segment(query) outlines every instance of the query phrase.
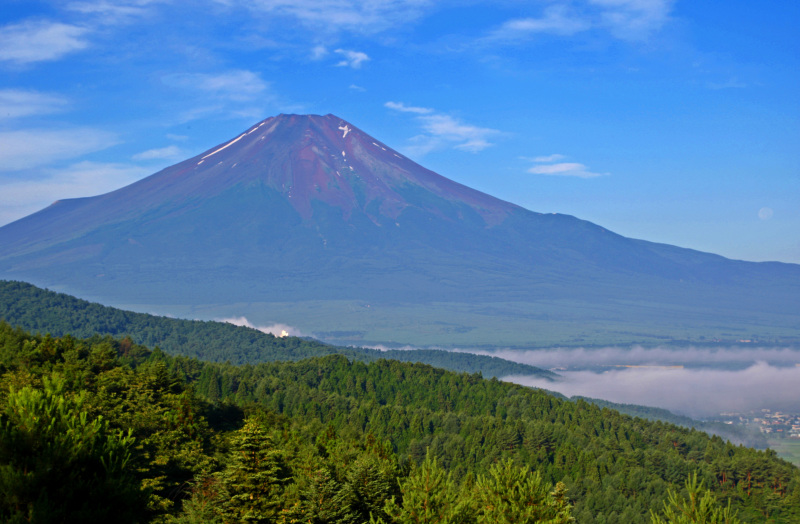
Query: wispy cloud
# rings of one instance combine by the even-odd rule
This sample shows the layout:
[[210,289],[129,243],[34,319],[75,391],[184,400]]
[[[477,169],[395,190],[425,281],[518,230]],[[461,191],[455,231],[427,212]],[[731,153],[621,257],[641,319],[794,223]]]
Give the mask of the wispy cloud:
[[473,152],[477,152],[493,145],[487,140],[490,136],[498,134],[500,132],[493,129],[480,127],[464,123],[448,115],[437,114],[435,115],[427,115],[419,117],[423,124],[423,128],[432,136],[441,138],[448,141],[456,143],[455,148]]
[[368,34],[373,34],[415,20],[435,6],[433,0],[357,0],[345,2],[338,0],[217,0],[228,5],[243,5],[259,13],[289,18],[303,25],[325,32],[350,31]]
[[217,73],[177,73],[165,75],[161,78],[162,83],[169,87],[178,88],[188,95],[182,98],[195,106],[177,112],[177,121],[182,123],[218,115],[232,116],[250,119],[263,118],[265,107],[276,102],[276,97],[272,91],[270,83],[262,79],[258,73],[247,70],[230,70]]
[[176,158],[182,155],[183,151],[178,147],[174,145],[170,145],[162,148],[158,148],[147,150],[132,156],[132,160],[156,160]]
[[428,114],[433,113],[433,109],[429,108],[413,106],[407,106],[400,102],[395,102],[389,101],[384,104],[385,107],[402,112],[405,112],[419,114]]
[[592,178],[607,175],[609,173],[598,173],[590,171],[587,166],[581,163],[571,162],[557,162],[566,158],[563,155],[557,154],[552,155],[535,157],[533,161],[537,164],[527,170],[528,173],[539,175],[559,176],[563,176],[583,178]]
[[269,83],[263,80],[258,73],[247,70],[231,70],[225,72],[214,74],[188,73],[169,75],[165,77],[168,84],[175,84],[186,88],[203,91],[228,100],[237,101],[251,101],[269,90]]
[[111,133],[89,128],[74,128],[62,130],[34,129],[0,132],[0,171],[13,171],[46,165],[54,161],[74,158],[110,147],[118,142],[117,137]]
[[64,109],[68,106],[68,101],[64,98],[60,96],[31,90],[9,89],[2,89],[0,92],[0,119],[5,118],[16,118],[28,116],[50,114],[58,112]]
[[104,24],[113,24],[129,22],[133,19],[141,17],[148,13],[148,5],[158,3],[146,0],[132,0],[128,1],[124,0],[107,0],[105,1],[81,1],[68,3],[66,8],[71,11],[93,16],[100,20]]
[[420,124],[424,133],[411,138],[411,145],[404,150],[409,154],[420,156],[443,147],[451,147],[470,152],[478,152],[493,145],[488,139],[493,136],[499,135],[500,131],[494,129],[481,127],[465,123],[458,119],[449,115],[437,113],[434,109],[414,106],[408,106],[400,102],[390,102],[383,104],[387,108],[401,112],[415,114],[415,118]]
[[599,25],[606,28],[616,37],[625,40],[641,40],[658,30],[666,24],[675,0],[588,0],[589,4],[599,8]]
[[354,69],[360,69],[363,63],[370,60],[368,55],[362,52],[342,49],[336,49],[335,53],[339,54],[344,58],[335,65],[341,67],[350,67]]
[[674,1],[670,0],[585,0],[581,2],[556,1],[545,7],[539,16],[522,17],[510,19],[492,31],[481,41],[485,43],[497,42],[512,43],[520,43],[542,34],[547,34],[568,37],[591,30],[608,32],[613,38],[636,41],[645,39],[660,29],[668,22]]
[[79,26],[49,21],[30,21],[6,26],[0,28],[0,60],[20,64],[25,64],[58,59],[67,54],[84,49],[90,44],[84,37],[88,33],[88,29]]
[[329,50],[325,46],[321,45],[316,45],[318,46],[313,47],[311,51],[311,55],[310,56],[312,60],[321,60],[329,54]]
[[10,180],[0,179],[0,225],[16,220],[42,209],[57,200],[90,196],[101,194],[120,188],[142,178],[152,171],[148,168],[126,164],[89,162],[83,161],[62,169],[44,169],[28,174],[24,180],[14,179]]
[[551,155],[534,157],[532,160],[537,163],[550,162],[556,162],[567,158],[563,155],[559,154],[553,154]]
[[517,18],[507,21],[498,28],[490,33],[486,40],[507,41],[516,41],[539,34],[545,33],[568,36],[591,28],[591,23],[579,14],[572,13],[566,5],[552,5],[545,9],[542,17]]

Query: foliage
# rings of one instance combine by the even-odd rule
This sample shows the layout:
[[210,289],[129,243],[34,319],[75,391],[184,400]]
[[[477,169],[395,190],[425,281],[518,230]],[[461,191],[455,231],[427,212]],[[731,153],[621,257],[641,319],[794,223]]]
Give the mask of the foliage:
[[741,522],[737,517],[735,512],[731,510],[730,501],[726,507],[719,506],[715,496],[710,490],[704,489],[703,482],[698,482],[696,472],[685,482],[686,498],[681,497],[671,489],[668,494],[668,501],[664,502],[663,518],[651,510],[652,524],[740,524]]
[[43,378],[41,388],[26,386],[19,390],[10,385],[0,419],[0,516],[6,522],[75,522],[98,521],[135,522],[142,513],[144,494],[133,477],[127,472],[134,440],[130,431],[110,430],[108,422],[101,416],[91,417],[85,409],[86,393],[70,394],[65,391],[65,380],[58,375]]
[[[466,373],[458,374],[424,365],[382,360],[368,364],[334,355],[302,361],[240,366],[205,362],[149,350],[126,339],[95,337],[83,340],[33,335],[0,322],[0,469],[3,484],[0,513],[5,521],[43,515],[39,520],[95,520],[167,522],[440,522],[444,523],[519,522],[643,523],[651,521],[651,511],[664,507],[690,473],[714,495],[703,505],[716,507],[716,498],[727,498],[742,522],[796,522],[800,516],[800,471],[771,453],[738,447],[696,431],[631,417],[581,401],[569,402],[543,392]],[[51,471],[70,482],[54,482]],[[68,518],[53,512],[70,510]]]

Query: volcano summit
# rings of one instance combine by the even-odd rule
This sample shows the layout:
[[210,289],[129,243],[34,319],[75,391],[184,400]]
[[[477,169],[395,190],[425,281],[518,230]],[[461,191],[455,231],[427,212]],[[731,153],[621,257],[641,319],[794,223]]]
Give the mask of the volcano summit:
[[710,338],[731,339],[792,339],[800,336],[800,265],[743,262],[677,247],[626,238],[591,223],[567,215],[535,213],[464,186],[425,169],[337,116],[281,115],[259,123],[225,143],[119,190],[96,197],[59,201],[41,211],[0,228],[0,276],[46,286],[111,305],[205,319],[244,315],[256,323],[282,322],[335,342],[527,346]]

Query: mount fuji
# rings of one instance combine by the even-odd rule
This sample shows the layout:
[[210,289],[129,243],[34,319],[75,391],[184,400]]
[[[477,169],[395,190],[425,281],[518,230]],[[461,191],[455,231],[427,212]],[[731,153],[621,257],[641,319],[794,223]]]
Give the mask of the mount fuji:
[[335,115],[281,115],[263,120],[231,140],[123,188],[100,196],[59,201],[43,210],[0,228],[0,278],[26,281],[120,307],[198,318],[245,316],[253,323],[283,322],[302,332],[337,343],[477,346],[493,344],[521,347],[544,345],[652,342],[663,340],[795,340],[800,338],[800,264],[738,262],[712,254],[623,237],[599,226],[568,215],[536,213],[472,189],[428,170]]

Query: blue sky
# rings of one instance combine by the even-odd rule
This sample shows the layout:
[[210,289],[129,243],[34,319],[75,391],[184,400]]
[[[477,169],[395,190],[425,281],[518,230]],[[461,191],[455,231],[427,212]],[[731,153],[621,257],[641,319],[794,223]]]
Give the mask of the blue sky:
[[747,260],[800,261],[800,2],[626,0],[478,1],[377,0],[358,2],[338,0],[132,0],[70,1],[2,0],[0,11],[0,224],[8,223],[63,198],[94,195],[115,189],[227,140],[255,122],[280,113],[334,113],[442,175],[535,211],[569,213],[632,237],[673,244]]

